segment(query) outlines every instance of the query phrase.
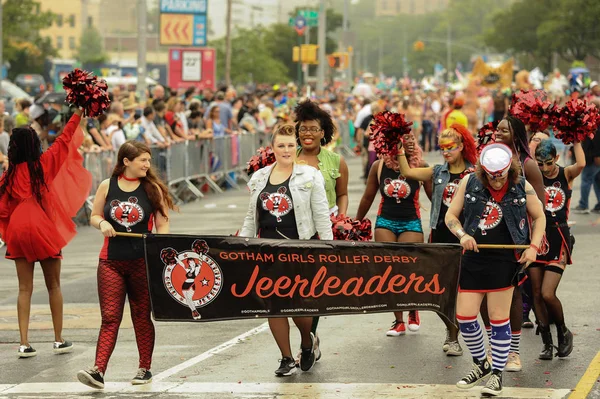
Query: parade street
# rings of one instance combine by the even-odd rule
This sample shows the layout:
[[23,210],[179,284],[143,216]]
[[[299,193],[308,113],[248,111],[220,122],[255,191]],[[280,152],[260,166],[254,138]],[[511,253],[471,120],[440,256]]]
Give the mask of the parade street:
[[[421,312],[421,330],[398,337],[385,336],[394,316],[388,313],[322,317],[319,326],[322,357],[312,370],[279,379],[274,374],[280,355],[265,319],[205,323],[156,323],[156,344],[152,363],[153,383],[134,387],[129,382],[138,369],[138,356],[128,305],[123,319],[119,339],[105,375],[106,389],[98,391],[77,382],[77,371],[92,366],[100,323],[96,276],[98,256],[103,240],[99,231],[91,227],[80,227],[77,237],[63,250],[62,285],[64,300],[64,337],[75,344],[71,354],[57,355],[52,353],[53,332],[48,300],[41,270],[37,265],[30,328],[30,339],[38,354],[36,358],[18,359],[19,336],[16,307],[18,286],[13,262],[5,259],[3,249],[0,270],[0,398],[27,397],[78,397],[255,398],[475,398],[480,396],[480,386],[460,391],[454,384],[470,370],[471,358],[465,345],[463,357],[447,357],[442,350],[445,334],[445,327],[434,313]],[[574,265],[568,266],[558,291],[564,307],[566,324],[575,335],[573,352],[568,358],[542,362],[537,357],[543,343],[533,329],[523,330],[521,344],[522,372],[504,373],[504,398],[584,398],[580,393],[590,391],[589,398],[600,398],[600,389],[597,379],[600,366],[600,275],[598,267],[600,227],[591,224],[599,215],[581,215],[571,213],[572,231],[575,236]],[[181,206],[180,212],[171,214],[171,233],[231,235],[240,228],[248,206],[248,191],[243,187]],[[349,159],[350,175],[349,192],[350,216],[354,216],[364,188],[359,158]],[[429,201],[421,194],[424,231],[428,235]],[[299,334],[293,326],[291,336],[293,348],[299,348]],[[579,198],[579,179],[574,183],[572,208]],[[370,209],[369,217],[374,223],[379,197]],[[434,154],[427,157],[430,164],[441,161],[441,156]]]

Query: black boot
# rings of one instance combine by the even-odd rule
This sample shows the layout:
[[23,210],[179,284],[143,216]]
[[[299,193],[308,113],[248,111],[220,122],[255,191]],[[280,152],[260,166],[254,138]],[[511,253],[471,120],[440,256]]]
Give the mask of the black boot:
[[545,326],[541,324],[538,327],[538,332],[542,335],[543,346],[542,350],[539,355],[538,358],[542,360],[552,360],[553,356],[553,341],[551,332],[549,326]]
[[557,334],[558,346],[557,353],[558,357],[567,357],[572,352],[573,348],[573,335],[567,327],[563,324],[562,326],[557,325]]

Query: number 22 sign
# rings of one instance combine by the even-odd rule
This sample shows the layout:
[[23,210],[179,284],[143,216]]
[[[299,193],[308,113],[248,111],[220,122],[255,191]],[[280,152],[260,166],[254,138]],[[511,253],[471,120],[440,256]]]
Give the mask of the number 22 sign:
[[202,74],[202,53],[194,51],[184,51],[182,55],[182,81],[190,81],[197,82],[201,80]]

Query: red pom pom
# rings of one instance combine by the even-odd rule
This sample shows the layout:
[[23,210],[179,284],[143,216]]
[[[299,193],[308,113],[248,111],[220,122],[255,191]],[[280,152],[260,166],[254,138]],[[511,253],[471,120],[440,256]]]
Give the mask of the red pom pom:
[[581,142],[588,137],[593,138],[596,131],[600,124],[600,115],[597,108],[594,104],[590,104],[586,101],[581,99],[570,99],[560,110],[557,114],[557,119],[554,125],[558,131],[555,135],[558,139],[562,140],[564,144],[569,144],[575,142]]
[[334,234],[334,240],[361,241],[370,241],[372,238],[372,224],[370,220],[366,218],[361,221],[340,214],[336,216],[332,215],[331,217],[333,236]]
[[268,146],[265,148],[262,147],[257,150],[257,155],[252,156],[247,163],[247,167],[246,171],[248,175],[250,175],[260,169],[275,163],[276,159],[273,151],[271,147]]
[[542,90],[533,90],[529,91],[521,91],[514,94],[509,112],[513,116],[521,120],[525,125],[529,125],[529,129],[533,133],[546,130],[549,126],[554,125],[556,118],[556,113],[557,107],[555,103],[548,101],[546,93]]
[[496,139],[495,136],[499,122],[498,121],[494,121],[488,123],[484,125],[478,130],[477,139],[477,149],[479,153],[483,147],[491,143],[494,143]]
[[412,122],[407,122],[403,114],[389,112],[388,110],[374,115],[373,120],[374,122],[371,126],[372,133],[370,139],[372,142],[378,155],[388,155],[394,157],[398,155],[398,145],[402,136],[411,132]]
[[98,78],[90,73],[79,69],[75,69],[66,76],[63,80],[63,84],[66,94],[66,103],[82,108],[85,115],[92,117],[98,116],[104,113],[108,108],[110,104],[110,100],[107,92],[108,86],[104,80],[98,80]]

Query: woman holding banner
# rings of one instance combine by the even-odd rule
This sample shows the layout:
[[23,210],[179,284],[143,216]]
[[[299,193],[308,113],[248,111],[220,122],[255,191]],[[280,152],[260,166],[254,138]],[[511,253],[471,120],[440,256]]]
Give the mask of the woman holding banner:
[[158,234],[167,234],[169,230],[168,210],[175,209],[166,185],[157,177],[151,165],[151,151],[145,144],[135,141],[128,141],[119,148],[117,163],[110,178],[100,184],[95,197],[90,223],[104,235],[104,244],[100,253],[97,273],[99,300],[102,318],[102,323],[97,343],[95,363],[91,369],[79,371],[77,375],[80,382],[93,388],[103,389],[107,365],[115,346],[124,308],[125,296],[129,300],[133,325],[140,358],[138,372],[131,381],[133,385],[151,383],[152,375],[150,370],[155,338],[155,332],[151,317],[151,310],[146,271],[143,241],[139,238],[119,237],[116,233],[128,233],[149,234],[155,229]]
[[[273,132],[271,144],[276,162],[255,172],[248,184],[251,194],[248,211],[239,235],[243,237],[255,237],[275,239],[302,239],[307,240],[317,238],[328,240],[333,239],[328,203],[323,176],[319,171],[311,166],[296,164],[296,129],[291,125],[283,125]],[[278,376],[288,376],[296,373],[296,364],[291,351],[289,332],[289,323],[287,318],[269,318],[269,326],[282,355],[279,368],[274,372]],[[316,339],[311,330],[313,317],[293,317],[293,321],[301,332],[301,349],[300,368],[304,371],[310,370],[316,361],[315,351]]]
[[[448,208],[457,190],[461,179],[473,171],[474,165],[477,161],[477,154],[475,142],[472,135],[463,125],[454,124],[440,134],[438,143],[446,163],[424,168],[411,168],[405,156],[399,156],[398,161],[401,174],[408,178],[433,184],[430,223],[431,232],[429,242],[434,243],[459,243],[458,239],[448,230],[444,220]],[[446,339],[441,349],[449,356],[461,356],[464,352],[458,341],[458,329],[454,323],[440,316],[447,329]],[[402,149],[399,154],[404,154]]]
[[[375,227],[375,242],[384,242],[422,243],[424,239],[421,221],[419,198],[420,189],[422,183],[417,180],[409,178],[400,172],[398,160],[387,154],[381,156],[379,160],[375,161],[369,172],[366,187],[357,212],[356,219],[363,220],[370,208],[378,191],[382,194]],[[408,133],[402,136],[401,142],[406,148],[406,152],[402,152],[401,157],[407,157],[406,163],[413,168],[426,167],[427,165],[422,158],[422,151],[413,133]],[[403,311],[394,312],[395,319],[391,327],[385,335],[395,337],[406,334],[406,328],[403,318]],[[420,320],[418,311],[414,310],[408,312],[408,330],[417,332],[420,327]],[[431,197],[431,181],[427,181],[424,186],[427,195]]]
[[[502,144],[491,144],[483,148],[475,173],[467,176],[461,181],[457,193],[446,214],[445,221],[449,230],[458,238],[465,252],[462,259],[457,306],[457,317],[462,335],[473,358],[474,366],[470,373],[457,383],[457,388],[470,389],[482,379],[489,378],[481,394],[496,396],[502,393],[502,373],[506,364],[511,343],[511,328],[509,319],[512,299],[520,270],[535,261],[545,230],[545,217],[543,209],[532,186],[522,178],[520,164],[509,147]],[[492,329],[490,344],[492,351],[492,365],[488,361],[484,346],[484,334],[477,318],[484,296],[487,297],[487,306]],[[508,249],[479,249],[478,244],[522,245],[527,248],[518,256],[516,251]],[[533,220],[530,240],[529,217]],[[464,224],[458,219],[464,212]]]
[[[309,100],[305,100],[297,105],[294,110],[296,118],[296,137],[299,147],[297,151],[297,162],[309,165],[319,170],[323,177],[330,214],[339,215],[346,215],[348,206],[348,167],[343,157],[325,148],[332,140],[336,131],[335,125],[329,113],[319,107],[316,103]],[[317,328],[319,320],[318,316],[313,318],[312,332],[315,336],[316,342],[316,359],[319,360],[321,356],[320,347],[320,340],[317,334]]]

